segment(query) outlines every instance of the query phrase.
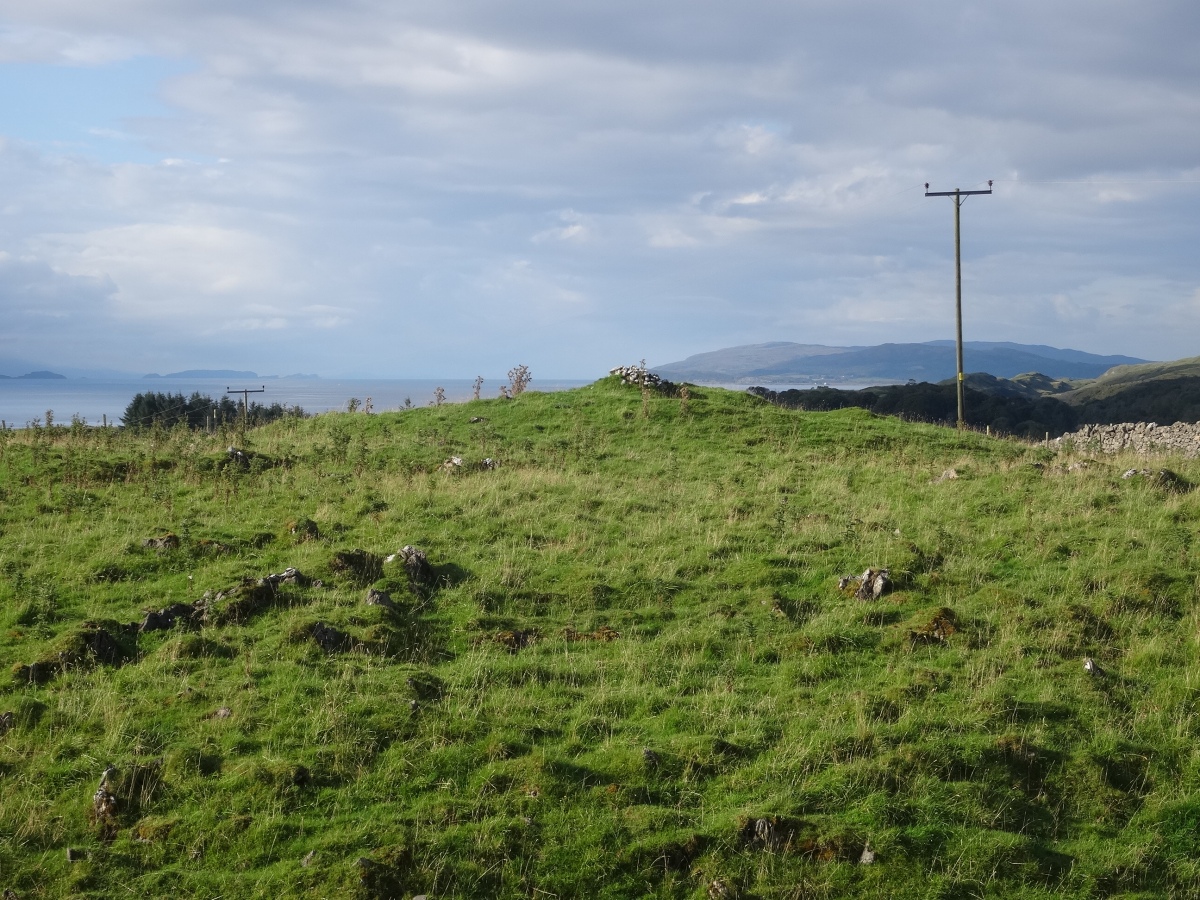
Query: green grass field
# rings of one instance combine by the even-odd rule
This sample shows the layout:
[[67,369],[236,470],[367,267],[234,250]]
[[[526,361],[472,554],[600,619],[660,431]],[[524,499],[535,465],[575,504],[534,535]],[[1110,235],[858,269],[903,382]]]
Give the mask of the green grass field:
[[[644,395],[609,378],[581,390],[382,414],[327,414],[238,433],[126,432],[78,427],[0,433],[0,659],[0,835],[0,889],[18,898],[109,897],[891,898],[1200,896],[1200,552],[1200,493],[1121,473],[1140,461],[1065,453],[852,411],[791,413],[742,394],[697,387],[688,400]],[[838,578],[887,566],[893,588],[877,600],[857,600]],[[400,560],[381,561],[409,544],[427,552],[433,581],[412,586]],[[168,629],[136,633],[147,611],[200,601]],[[319,581],[260,586],[252,580],[290,568]],[[92,797],[107,766],[113,806],[97,814]],[[1200,483],[1200,461],[1155,460]],[[390,591],[394,608],[364,602],[369,587]],[[231,443],[255,454],[239,464],[225,453]]]

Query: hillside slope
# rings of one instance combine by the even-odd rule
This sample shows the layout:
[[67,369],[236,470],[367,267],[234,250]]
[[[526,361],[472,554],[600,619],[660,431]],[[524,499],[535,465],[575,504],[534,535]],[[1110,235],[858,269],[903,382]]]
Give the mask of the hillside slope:
[[[12,668],[0,674],[0,885],[20,898],[164,896],[289,897],[1004,897],[1195,896],[1200,890],[1194,833],[1200,821],[1197,558],[1200,493],[1148,477],[1122,478],[1131,460],[1086,461],[1011,442],[847,410],[799,414],[740,393],[694,388],[688,397],[650,395],[606,379],[582,390],[376,415],[334,414],[277,423],[244,435],[64,428],[0,433],[0,654]],[[857,599],[839,578],[888,567],[892,581],[877,599]],[[427,553],[429,568],[385,558],[409,544]],[[1200,482],[1200,461],[1172,463],[1186,481]]]

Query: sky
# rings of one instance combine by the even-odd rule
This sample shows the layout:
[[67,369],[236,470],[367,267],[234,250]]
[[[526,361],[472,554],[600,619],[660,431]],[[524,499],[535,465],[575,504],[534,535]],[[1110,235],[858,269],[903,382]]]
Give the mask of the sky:
[[21,363],[150,373],[207,367],[365,377],[491,377],[525,363],[536,378],[597,378],[619,363],[662,364],[716,348],[772,341],[849,345],[946,339],[954,336],[953,203],[923,190],[995,189],[962,205],[964,336],[1166,360],[1200,354],[1200,7],[1193,2],[1090,0],[896,3],[892,0],[572,0],[360,0],[37,0],[0,0],[0,373]]

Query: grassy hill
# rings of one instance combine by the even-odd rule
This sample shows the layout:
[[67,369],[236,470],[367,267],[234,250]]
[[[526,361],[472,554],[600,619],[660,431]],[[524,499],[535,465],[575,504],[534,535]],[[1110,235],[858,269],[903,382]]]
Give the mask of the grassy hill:
[[[0,888],[20,897],[250,897],[1107,897],[1194,896],[1199,892],[1200,722],[1197,555],[1200,491],[1168,491],[1161,480],[1120,477],[1131,461],[1061,458],[1044,449],[871,415],[860,409],[804,414],[716,388],[660,398],[606,379],[584,389],[378,415],[330,414],[234,433],[46,429],[0,433],[0,658]],[[877,600],[856,599],[839,578],[887,566],[893,583]],[[431,570],[383,561],[408,544],[426,551]],[[166,608],[174,626],[140,633],[126,626]],[[1200,461],[1171,463],[1184,478],[1200,482]],[[392,607],[364,602],[370,587],[390,592]]]
[[1077,402],[1086,399],[1096,399],[1110,396],[1124,388],[1158,380],[1200,377],[1200,356],[1165,362],[1151,362],[1142,364],[1115,366],[1096,378],[1076,382],[1073,391],[1064,398]]
[[1096,379],[1074,383],[1071,390],[1058,394],[1059,398],[1075,407],[1082,422],[1155,421],[1163,425],[1178,421],[1191,422],[1200,421],[1200,356],[1163,363],[1152,363],[1114,367]]

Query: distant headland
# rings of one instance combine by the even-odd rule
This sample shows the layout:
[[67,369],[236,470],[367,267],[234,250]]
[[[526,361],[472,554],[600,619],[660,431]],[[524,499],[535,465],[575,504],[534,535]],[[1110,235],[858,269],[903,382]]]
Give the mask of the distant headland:
[[64,375],[49,371],[42,370],[30,372],[19,376],[15,376],[0,375],[0,379],[18,380],[23,379],[66,379]]

